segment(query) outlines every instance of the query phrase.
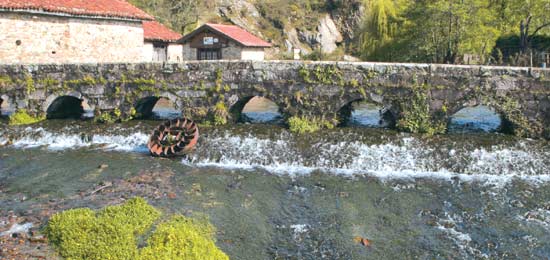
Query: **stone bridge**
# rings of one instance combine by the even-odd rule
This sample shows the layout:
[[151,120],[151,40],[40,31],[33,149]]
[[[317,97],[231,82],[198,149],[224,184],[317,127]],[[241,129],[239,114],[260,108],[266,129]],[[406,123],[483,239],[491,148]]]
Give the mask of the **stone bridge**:
[[550,70],[530,68],[415,64],[279,61],[190,61],[185,63],[87,64],[43,65],[0,65],[0,100],[3,116],[23,108],[30,113],[43,114],[53,118],[61,114],[73,113],[99,117],[109,116],[118,118],[143,117],[150,115],[155,102],[161,97],[169,99],[186,116],[199,121],[215,121],[219,123],[237,121],[241,110],[249,99],[255,96],[265,97],[278,104],[281,113],[287,118],[294,116],[322,119],[333,123],[345,121],[350,112],[350,103],[361,100],[379,104],[382,113],[396,122],[425,120],[426,114],[432,122],[446,122],[457,111],[467,106],[486,105],[496,110],[507,124],[509,130],[519,135],[535,137],[550,137]]

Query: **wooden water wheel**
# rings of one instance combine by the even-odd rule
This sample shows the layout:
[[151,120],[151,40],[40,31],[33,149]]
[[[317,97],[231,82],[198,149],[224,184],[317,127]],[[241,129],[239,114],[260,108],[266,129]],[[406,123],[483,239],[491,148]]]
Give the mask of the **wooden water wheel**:
[[147,146],[152,156],[161,157],[172,157],[189,152],[194,148],[197,143],[199,136],[199,130],[196,124],[191,120],[184,118],[179,118],[177,119],[170,120],[160,125],[155,129],[148,142]]

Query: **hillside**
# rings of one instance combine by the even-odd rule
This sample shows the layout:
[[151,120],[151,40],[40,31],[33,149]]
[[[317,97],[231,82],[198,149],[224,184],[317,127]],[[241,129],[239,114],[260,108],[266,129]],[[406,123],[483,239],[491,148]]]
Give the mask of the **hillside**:
[[129,0],[134,4],[152,14],[161,22],[182,33],[186,33],[206,22],[230,23],[238,25],[271,42],[275,47],[268,52],[269,58],[286,58],[291,57],[292,49],[297,47],[305,55],[312,59],[319,59],[320,53],[326,58],[337,59],[342,59],[345,53],[351,53],[356,43],[355,32],[361,21],[363,10],[362,0],[332,0],[328,1],[320,0],[271,0],[267,1],[247,0],[208,0],[204,1],[186,0]]

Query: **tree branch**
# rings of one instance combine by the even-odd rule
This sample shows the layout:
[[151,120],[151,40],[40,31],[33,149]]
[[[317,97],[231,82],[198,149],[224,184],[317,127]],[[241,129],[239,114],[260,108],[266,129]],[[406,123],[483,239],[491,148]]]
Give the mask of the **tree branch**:
[[550,22],[547,23],[542,25],[536,28],[534,32],[529,36],[531,38],[537,34],[540,30],[546,27],[550,26]]

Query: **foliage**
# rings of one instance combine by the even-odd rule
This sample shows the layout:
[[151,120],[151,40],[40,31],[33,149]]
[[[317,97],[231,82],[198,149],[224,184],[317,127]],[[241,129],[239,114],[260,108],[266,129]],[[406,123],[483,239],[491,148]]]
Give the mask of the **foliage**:
[[152,226],[155,221],[160,217],[160,212],[151,206],[144,200],[140,198],[135,198],[122,205],[107,207],[97,213],[89,209],[75,209],[55,214],[49,221],[45,231],[52,245],[57,249],[61,256],[70,259],[136,259],[138,255],[137,240],[135,235],[141,235]]
[[424,133],[430,135],[445,133],[446,131],[446,123],[442,121],[438,121],[433,118],[430,112],[430,107],[427,95],[427,91],[421,87],[413,88],[412,98],[406,102],[401,102],[401,108],[402,114],[400,119],[397,124],[398,128],[401,130],[414,133]]
[[229,115],[228,110],[224,102],[223,101],[219,101],[215,106],[214,108],[213,115],[213,124],[217,126],[227,124],[227,119]]
[[497,39],[502,35],[515,35],[520,39],[514,44],[520,53],[525,53],[527,49],[535,46],[533,39],[541,35],[550,33],[550,2],[546,0],[474,0],[452,1],[441,0],[425,1],[399,0],[365,0],[364,4],[367,11],[360,29],[360,46],[358,53],[363,59],[383,61],[400,61],[450,63],[460,63],[464,54],[477,55],[483,63],[490,58]]
[[139,238],[150,230],[155,222],[159,220],[161,213],[141,198],[134,198],[121,205],[107,207],[97,212],[87,208],[69,210],[53,215],[45,229],[46,234],[50,242],[62,257],[69,259],[176,259],[229,259],[226,255],[214,245],[214,228],[206,221],[201,221],[181,216],[174,216],[170,221],[159,224],[149,239],[149,245],[139,250],[138,245]]
[[44,120],[47,118],[44,116],[33,116],[29,114],[28,113],[25,109],[21,109],[13,113],[9,118],[9,124],[12,125],[24,125],[33,124]]
[[290,131],[301,134],[308,133],[312,133],[324,128],[331,129],[335,127],[335,124],[329,121],[322,118],[313,117],[299,116],[293,116],[288,119],[288,123]]
[[148,240],[148,246],[141,251],[141,259],[146,260],[155,260],[190,259],[213,260],[229,260],[228,256],[215,245],[214,240],[215,228],[207,221],[188,218],[180,215],[172,217],[169,221],[158,225],[153,235]]
[[309,69],[303,66],[299,68],[298,73],[304,82],[311,84],[341,85],[342,86],[345,84],[342,73],[338,67],[334,65],[326,65],[328,66],[316,65],[313,69]]

